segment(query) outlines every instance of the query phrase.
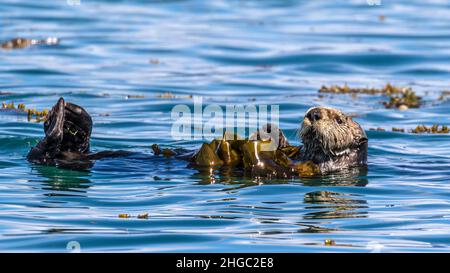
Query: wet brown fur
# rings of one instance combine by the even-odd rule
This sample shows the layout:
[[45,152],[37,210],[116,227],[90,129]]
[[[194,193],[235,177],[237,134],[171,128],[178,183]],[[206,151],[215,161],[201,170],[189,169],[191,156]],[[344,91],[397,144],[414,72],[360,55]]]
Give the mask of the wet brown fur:
[[308,110],[303,121],[300,132],[300,136],[304,145],[303,150],[302,161],[311,161],[319,165],[323,173],[336,171],[351,167],[367,165],[367,146],[368,139],[362,127],[350,117],[338,110],[324,107],[315,107]]

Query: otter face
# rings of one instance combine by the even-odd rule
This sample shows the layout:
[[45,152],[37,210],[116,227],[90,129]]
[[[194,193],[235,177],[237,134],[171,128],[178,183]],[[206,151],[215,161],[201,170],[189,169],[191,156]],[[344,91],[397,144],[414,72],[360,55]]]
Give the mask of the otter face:
[[359,124],[353,121],[351,117],[347,116],[339,110],[323,107],[313,107],[306,112],[300,132],[300,136],[306,149],[311,152],[318,152],[323,151],[324,154],[334,157],[348,153],[351,149],[356,148],[363,144],[367,143],[367,137],[364,131]]

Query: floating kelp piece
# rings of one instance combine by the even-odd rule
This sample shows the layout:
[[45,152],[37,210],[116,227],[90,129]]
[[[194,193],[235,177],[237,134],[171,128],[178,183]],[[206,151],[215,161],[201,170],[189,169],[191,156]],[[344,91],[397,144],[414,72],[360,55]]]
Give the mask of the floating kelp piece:
[[278,148],[289,146],[289,143],[283,132],[274,124],[269,124],[271,123],[264,125],[263,128],[259,129],[253,134],[249,137],[249,140],[267,141],[271,141],[273,140],[276,142],[272,143],[271,142],[272,150],[276,150]]
[[241,148],[243,159],[244,167],[247,168],[251,169],[253,167],[257,165],[262,165],[265,163],[262,161],[263,157],[269,158],[273,158],[274,151],[264,151],[263,146],[263,145],[267,145],[270,144],[270,141],[248,141],[242,145]]
[[401,110],[407,110],[410,108],[416,108],[420,107],[421,103],[421,97],[417,96],[415,92],[411,88],[407,87],[399,88],[401,87],[396,87],[388,83],[384,87],[379,89],[375,88],[351,88],[346,85],[342,86],[336,86],[338,85],[327,87],[323,86],[319,89],[319,93],[347,94],[359,94],[380,95],[384,95],[389,97],[389,101],[382,103],[387,108],[395,108]]
[[[224,134],[223,138],[214,140],[210,143],[203,143],[202,146],[192,158],[193,165],[199,167],[205,167],[222,166],[224,169],[227,165],[232,168],[243,168],[244,173],[249,173],[253,177],[275,177],[286,178],[292,176],[292,162],[288,156],[280,149],[273,148],[272,141],[268,140],[245,140],[234,134]],[[290,152],[290,155],[297,155],[300,150],[293,147],[286,146],[285,149]]]
[[18,113],[26,113],[28,118],[28,121],[35,121],[37,122],[46,121],[49,111],[46,109],[39,111],[35,109],[30,109],[26,108],[25,104],[21,103],[17,105],[17,108],[14,103],[15,102],[5,103],[7,102],[2,102],[2,109],[5,109],[12,110]]
[[155,144],[154,143],[151,147],[153,151],[154,155],[159,155],[163,152],[162,151],[159,146],[160,145]]
[[450,133],[450,130],[448,126],[442,125],[440,129],[439,126],[440,125],[434,125],[430,127],[428,127],[424,125],[420,125],[415,128],[416,129],[411,130],[411,133],[418,134],[424,133],[439,134],[446,134]]
[[289,169],[284,168],[276,163],[272,158],[267,158],[263,157],[260,162],[260,164],[254,165],[250,168],[246,168],[245,171],[251,175],[251,177],[262,177],[270,179],[275,178],[288,178],[292,176],[292,174]]
[[138,214],[137,217],[139,219],[148,219],[149,218],[149,214],[148,213],[144,213],[142,214]]
[[395,95],[390,96],[390,101],[388,102],[383,102],[386,108],[396,108],[400,110],[407,110],[410,108],[419,108],[421,103],[421,97],[417,96],[415,92],[414,92],[410,89],[406,89],[401,94]]
[[24,48],[29,46],[32,44],[32,40],[23,38],[15,38],[11,40],[3,43],[1,46],[4,49],[15,49]]
[[316,164],[315,164],[311,161],[305,161],[307,162],[298,163],[294,165],[294,168],[298,175],[302,177],[309,177],[319,175],[321,174],[320,166]]
[[405,131],[405,129],[399,128],[397,128],[393,127],[392,130],[394,132],[399,132],[404,133]]
[[224,164],[224,162],[219,158],[211,144],[207,143],[203,143],[201,147],[198,151],[193,157],[193,162],[194,162],[196,166],[203,167],[207,167],[220,166]]
[[248,141],[242,145],[242,148],[244,168],[247,172],[250,172],[252,177],[265,177],[269,178],[273,177],[286,178],[290,176],[290,170],[288,167],[289,163],[289,159],[280,151],[271,151],[266,149],[270,146],[270,141]]
[[176,152],[171,149],[167,148],[166,148],[162,150],[162,154],[167,157],[174,156],[176,155]]
[[162,155],[168,157],[180,155],[184,150],[182,149],[175,149],[165,148],[161,149],[158,144],[153,144],[151,147],[151,148],[155,156]]
[[[448,126],[444,125],[441,126],[436,124],[430,127],[423,125],[419,125],[414,128],[407,131],[406,129],[393,127],[391,132],[406,133],[421,134],[425,133],[430,134],[446,134],[450,133],[450,129]],[[370,131],[381,131],[385,132],[386,130],[382,128],[371,128]]]
[[343,86],[338,86],[336,85],[328,87],[327,86],[323,86],[319,89],[319,93],[324,93],[347,94],[368,94],[372,95],[383,94],[385,95],[400,94],[404,92],[405,88],[399,88],[394,86],[389,83],[387,83],[384,87],[380,89],[376,88],[351,88],[346,84]]
[[285,147],[281,147],[280,149],[288,158],[293,159],[299,159],[301,155],[301,150],[302,146],[287,146]]
[[193,95],[178,95],[174,94],[171,92],[167,92],[159,94],[155,97],[159,98],[164,99],[192,99]]
[[59,39],[54,37],[50,37],[45,39],[30,39],[22,38],[18,37],[5,42],[1,44],[1,48],[6,49],[20,49],[28,47],[32,45],[55,45],[59,43]]
[[[237,165],[241,163],[242,163],[241,157],[238,151],[232,148],[232,144],[229,142],[233,142],[231,141],[227,141],[223,138],[218,145],[217,149],[216,150],[218,155],[225,165]],[[213,140],[212,145],[214,142]]]
[[286,169],[290,169],[291,168],[293,164],[289,157],[283,152],[281,150],[277,150],[274,154],[274,159],[275,163]]
[[216,154],[220,145],[221,141],[217,139],[213,139],[215,140],[211,141],[210,146],[212,150],[213,150]]

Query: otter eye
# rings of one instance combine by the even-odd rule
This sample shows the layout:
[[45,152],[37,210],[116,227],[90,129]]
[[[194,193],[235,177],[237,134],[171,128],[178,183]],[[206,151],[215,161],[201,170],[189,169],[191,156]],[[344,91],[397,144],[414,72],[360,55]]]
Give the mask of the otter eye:
[[342,124],[343,122],[343,121],[339,116],[338,118],[337,116],[336,121],[338,124]]

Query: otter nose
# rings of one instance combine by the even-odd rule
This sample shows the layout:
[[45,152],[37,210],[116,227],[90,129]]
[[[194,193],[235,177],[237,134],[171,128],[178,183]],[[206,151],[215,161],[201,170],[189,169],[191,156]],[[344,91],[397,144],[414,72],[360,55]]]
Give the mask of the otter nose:
[[314,109],[309,112],[308,117],[310,120],[311,121],[317,121],[321,119],[322,117],[322,115],[320,109]]

